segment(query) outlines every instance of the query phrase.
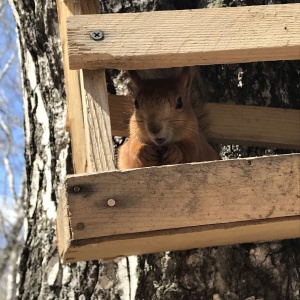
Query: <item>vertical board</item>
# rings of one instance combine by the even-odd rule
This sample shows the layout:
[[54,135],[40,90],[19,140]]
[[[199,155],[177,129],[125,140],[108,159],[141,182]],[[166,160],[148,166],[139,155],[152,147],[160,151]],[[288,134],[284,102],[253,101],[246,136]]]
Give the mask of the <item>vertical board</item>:
[[58,19],[59,21],[60,36],[62,48],[63,61],[67,101],[67,116],[66,125],[67,129],[70,133],[71,139],[72,153],[74,173],[77,174],[86,172],[87,160],[86,145],[81,141],[85,141],[85,136],[81,97],[80,84],[79,71],[69,69],[69,61],[67,45],[66,22],[67,17],[71,16],[80,10],[79,4],[74,2],[73,0],[67,0],[65,1],[57,0]]
[[114,170],[114,152],[112,143],[110,119],[107,90],[106,86],[105,71],[101,70],[89,71],[91,70],[82,70],[82,94],[84,98],[83,105],[86,141],[88,160],[87,172]]

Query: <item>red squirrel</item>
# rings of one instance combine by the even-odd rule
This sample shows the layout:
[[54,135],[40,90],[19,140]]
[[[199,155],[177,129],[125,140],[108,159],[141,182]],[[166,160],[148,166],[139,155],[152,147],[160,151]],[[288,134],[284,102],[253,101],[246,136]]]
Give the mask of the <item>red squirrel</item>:
[[118,169],[126,169],[175,164],[206,161],[219,160],[219,155],[207,141],[199,126],[197,117],[193,108],[190,97],[190,67],[184,67],[179,75],[175,78],[157,79],[143,79],[138,75],[137,71],[128,71],[131,80],[133,84],[134,94],[134,112],[130,119],[129,128],[130,133],[128,141],[120,147],[118,154]]

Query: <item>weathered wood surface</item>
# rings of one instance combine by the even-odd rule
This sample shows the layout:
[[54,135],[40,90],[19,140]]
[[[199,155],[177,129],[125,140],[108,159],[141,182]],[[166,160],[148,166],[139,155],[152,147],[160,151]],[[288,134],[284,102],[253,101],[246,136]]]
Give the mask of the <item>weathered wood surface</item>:
[[[101,231],[101,236],[131,233],[157,230],[232,222],[299,215],[300,200],[299,195],[300,155],[279,156],[251,159],[246,159],[200,163],[139,169],[128,171],[105,172],[105,173],[68,177],[66,181],[68,189],[68,202],[72,219],[72,228],[75,239],[96,237]],[[115,199],[117,206],[110,208],[106,203],[109,198]],[[79,223],[85,223],[85,230],[79,230],[75,226]],[[82,190],[77,194],[73,190],[77,185]]]
[[[213,142],[221,144],[234,143],[242,145],[283,148],[284,149],[300,149],[300,110],[284,109],[264,107],[235,105],[207,103],[206,106],[209,113],[209,117],[211,133],[211,138]],[[112,135],[128,136],[128,124],[133,105],[130,97],[123,96],[109,95],[109,104],[111,115]]]
[[67,17],[75,15],[90,13],[98,13],[99,9],[99,5],[98,1],[94,0],[79,1],[75,2],[72,0],[64,0],[66,1],[57,0],[56,2],[58,14],[60,37],[62,48],[65,81],[67,100],[67,110],[66,129],[70,132],[72,151],[73,165],[74,173],[84,173],[88,171],[88,165],[91,165],[88,156],[85,142],[86,138],[84,123],[82,98],[80,84],[80,71],[76,70],[69,70],[69,63],[67,39],[67,34],[66,23]]
[[80,7],[82,14],[94,14],[99,13],[99,1],[97,0],[78,0],[74,2],[78,2],[80,5]]
[[300,110],[285,109],[265,107],[249,106],[235,105],[217,104],[209,103],[208,108],[211,119],[210,127],[212,134],[212,138],[215,142],[224,144],[233,143],[242,145],[266,147],[271,147],[286,149],[300,149]]
[[56,222],[56,230],[57,242],[57,246],[59,253],[62,258],[65,255],[66,249],[69,249],[72,240],[72,236],[69,217],[70,217],[69,213],[69,209],[66,197],[66,193],[62,192],[59,203],[58,202],[57,210],[56,215],[57,213]]
[[109,107],[111,115],[111,123],[112,135],[121,136],[126,136],[126,138],[129,134],[129,122],[131,115],[133,112],[133,101],[131,96],[126,96],[110,95],[109,93],[108,98]]
[[62,44],[62,50],[66,91],[67,99],[67,116],[66,125],[67,129],[70,133],[72,150],[73,164],[74,173],[85,173],[88,162],[87,161],[86,145],[81,141],[85,141],[85,133],[83,116],[80,86],[79,71],[69,69],[69,60],[67,47],[66,24],[67,17],[71,16],[80,11],[80,6],[72,0],[61,1],[59,0],[56,2],[57,6],[59,23],[61,46]]
[[[99,2],[92,0],[75,2],[71,0],[66,0],[64,1],[56,0],[62,49],[65,83],[67,99],[67,116],[66,125],[67,129],[70,133],[72,150],[72,157],[74,173],[85,173],[89,170],[91,170],[91,166],[94,160],[93,157],[88,157],[87,149],[89,137],[89,132],[84,122],[84,115],[83,108],[82,95],[80,77],[80,70],[69,70],[69,62],[67,46],[66,23],[67,17],[78,14],[85,13],[97,13],[99,9]],[[68,215],[68,210],[65,202],[62,198],[57,207],[57,215],[62,217],[56,219],[57,226],[56,227],[58,231],[57,235],[66,237],[63,241],[61,238],[58,242],[67,241],[70,236],[69,222],[67,221]],[[90,101],[89,95],[82,94]],[[58,245],[59,248],[68,246],[66,245]]]
[[140,233],[102,238],[78,240],[71,240],[68,246],[60,254],[64,263],[68,263],[87,260],[92,260],[101,258],[105,259],[109,259],[120,256],[138,255],[173,250],[183,250],[206,247],[244,243],[257,242],[295,238],[300,237],[300,217],[284,217],[286,218],[270,219],[262,221],[248,221],[225,224],[200,226],[183,228],[179,228],[175,230],[169,230],[155,231],[147,233]]
[[[143,233],[156,232],[201,226],[201,231],[206,229],[202,226],[223,225],[239,222],[249,222],[254,225],[256,221],[261,220],[267,223],[277,222],[279,218],[296,217],[299,222],[299,226],[292,231],[300,234],[300,193],[299,175],[300,171],[300,154],[278,156],[248,159],[244,159],[147,168],[124,171],[117,171],[78,176],[74,175],[67,178],[65,200],[69,212],[70,220],[66,220],[65,224],[70,223],[71,240],[60,244],[65,245],[72,241],[88,243],[95,239],[109,238],[122,240],[124,235],[138,235]],[[257,241],[256,228],[248,233],[249,240]],[[235,239],[229,235],[222,243],[243,242]],[[110,207],[106,204],[108,199],[114,199],[116,203],[115,207]],[[143,253],[136,249],[132,249],[132,254]],[[161,251],[160,247],[154,249],[151,245],[153,252]],[[60,253],[67,253],[67,249],[60,249]],[[277,238],[284,238],[278,232]],[[181,249],[188,248],[183,244]],[[277,236],[274,232],[269,236]],[[263,239],[269,239],[267,234]],[[64,240],[64,235],[58,238]],[[76,188],[81,190],[76,193]],[[65,214],[58,217],[64,218]],[[273,225],[269,225],[271,231]]]
[[88,159],[87,172],[114,170],[114,153],[111,136],[111,131],[110,118],[107,94],[105,74],[105,70],[82,70],[82,94],[84,98],[83,105],[83,111],[85,127],[85,131],[87,152]]
[[[76,16],[69,18],[67,23],[68,33],[69,55],[70,69],[76,69],[115,68],[120,69],[141,69],[171,67],[189,65],[206,65],[213,64],[262,61],[293,60],[300,58],[300,41],[299,37],[300,19],[300,4],[222,8],[176,11],[162,11],[122,14],[109,14],[86,16]],[[103,30],[105,37],[100,41],[94,41],[90,36],[90,31]]]

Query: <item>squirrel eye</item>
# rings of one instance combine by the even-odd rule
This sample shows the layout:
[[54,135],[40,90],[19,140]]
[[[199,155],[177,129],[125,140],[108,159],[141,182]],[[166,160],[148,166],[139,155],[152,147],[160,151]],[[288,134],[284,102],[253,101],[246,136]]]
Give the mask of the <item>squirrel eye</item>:
[[135,99],[134,102],[135,109],[139,109],[139,107],[137,99]]
[[176,108],[177,109],[182,109],[183,105],[183,101],[182,97],[180,97],[177,99]]

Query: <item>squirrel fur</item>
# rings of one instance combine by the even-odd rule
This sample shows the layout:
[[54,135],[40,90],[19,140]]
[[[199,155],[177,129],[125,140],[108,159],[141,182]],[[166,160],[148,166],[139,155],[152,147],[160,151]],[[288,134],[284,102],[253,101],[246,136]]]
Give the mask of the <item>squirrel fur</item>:
[[135,109],[130,119],[129,128],[130,133],[128,141],[120,147],[118,154],[118,169],[127,169],[154,166],[185,163],[218,160],[220,156],[207,141],[206,115],[201,97],[199,97],[199,93],[195,92],[195,84],[200,84],[195,82],[195,72],[193,68],[187,67],[182,68],[175,68],[177,72],[170,71],[176,74],[166,78],[155,78],[148,79],[142,78],[137,71],[128,71],[133,86],[134,102]]

